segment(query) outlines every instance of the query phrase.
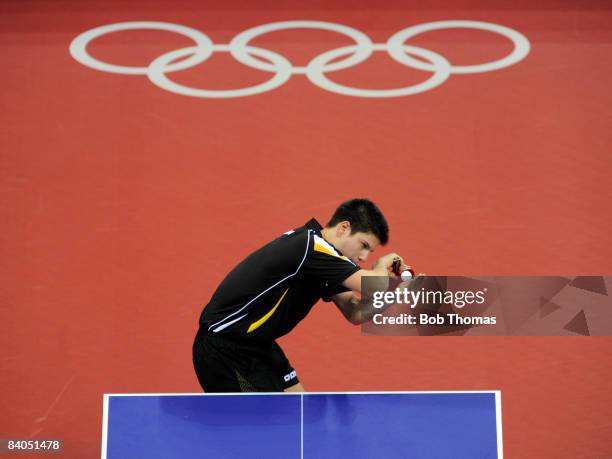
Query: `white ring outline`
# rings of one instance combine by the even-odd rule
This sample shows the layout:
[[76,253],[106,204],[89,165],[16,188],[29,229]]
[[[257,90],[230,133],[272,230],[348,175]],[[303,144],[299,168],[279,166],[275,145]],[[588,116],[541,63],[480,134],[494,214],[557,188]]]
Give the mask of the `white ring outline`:
[[[161,88],[174,93],[193,97],[208,98],[234,98],[254,95],[275,89],[285,83],[291,76],[291,64],[284,56],[268,50],[251,46],[246,47],[247,52],[254,54],[267,59],[273,62],[278,70],[272,78],[261,84],[245,88],[225,90],[212,90],[187,87],[179,84],[169,79],[165,74],[164,69],[168,64],[176,59],[195,52],[195,47],[189,47],[171,51],[156,58],[149,66],[149,70],[147,74],[151,82]],[[213,52],[224,51],[229,51],[229,45],[213,45]]]
[[507,67],[516,63],[523,59],[530,52],[530,44],[526,37],[515,30],[508,27],[493,23],[479,21],[451,20],[449,21],[437,21],[411,26],[399,31],[389,38],[387,45],[391,56],[401,63],[420,70],[433,71],[432,66],[412,58],[400,50],[401,46],[410,38],[421,33],[442,29],[463,28],[483,30],[497,33],[511,40],[514,45],[513,51],[507,56],[496,61],[482,64],[459,66],[451,66],[451,74],[468,74],[492,71]]
[[[230,52],[234,58],[245,65],[261,70],[271,72],[276,71],[271,64],[255,59],[244,51],[244,47],[254,38],[266,33],[282,30],[300,28],[309,28],[320,29],[334,32],[345,35],[354,40],[357,48],[354,55],[344,60],[329,65],[320,71],[334,71],[344,69],[358,64],[366,60],[372,54],[372,41],[366,34],[351,27],[335,23],[319,21],[287,21],[270,23],[248,29],[235,36],[230,43]],[[292,74],[306,74],[308,66],[292,66]]]
[[114,73],[132,75],[144,75],[148,73],[148,67],[134,67],[109,64],[93,58],[87,51],[87,47],[92,40],[106,34],[120,31],[149,29],[174,32],[191,38],[198,45],[197,50],[189,59],[168,65],[165,71],[170,72],[186,69],[204,62],[213,53],[213,43],[207,35],[195,29],[185,26],[171,23],[150,21],[133,21],[127,22],[115,23],[94,28],[79,35],[70,43],[69,51],[73,58],[82,64],[96,70]]
[[[308,67],[307,76],[312,83],[319,87],[328,91],[344,95],[360,97],[372,97],[381,98],[411,95],[417,94],[435,88],[444,82],[450,75],[450,63],[442,56],[432,51],[421,48],[408,45],[402,45],[403,52],[412,53],[429,60],[435,66],[433,75],[429,79],[415,85],[401,88],[389,89],[364,89],[344,86],[328,79],[320,69],[321,63],[315,61],[324,61],[332,60],[344,54],[353,52],[354,45],[335,49],[321,54],[311,61]],[[376,51],[388,51],[387,45],[381,44],[374,44],[372,48]]]
[[[385,44],[373,44],[369,37],[356,29],[339,24],[320,21],[288,21],[271,23],[249,29],[239,34],[227,45],[215,45],[206,34],[186,26],[170,23],[150,21],[136,21],[111,24],[94,28],[79,35],[71,42],[69,49],[71,56],[80,63],[96,70],[122,74],[135,75],[146,74],[152,82],[163,89],[187,96],[214,98],[227,98],[253,95],[277,88],[286,82],[292,74],[306,74],[311,82],[323,89],[341,94],[362,97],[391,97],[416,94],[434,88],[446,80],[451,73],[463,74],[493,71],[515,64],[521,60],[530,52],[531,46],[527,38],[515,30],[497,24],[479,21],[452,20],[432,22],[408,27],[392,35]],[[146,67],[132,67],[109,64],[98,60],[88,54],[87,47],[92,40],[108,33],[136,29],[151,29],[175,32],[193,39],[197,46],[171,51],[157,58]],[[463,66],[453,66],[442,56],[432,51],[405,44],[407,39],[424,32],[449,28],[463,28],[478,29],[499,33],[512,41],[515,47],[509,55],[499,60],[482,64]],[[185,87],[170,80],[164,73],[182,70],[196,66],[208,59],[215,51],[228,51],[240,62],[253,68],[276,73],[271,79],[261,84],[246,88],[227,90],[210,90]],[[373,90],[347,87],[329,80],[323,73],[345,69],[365,61],[373,51],[387,51],[398,63],[420,70],[434,72],[431,78],[414,86],[395,89]],[[249,41],[263,33],[293,28],[317,28],[344,34],[355,40],[356,44],[333,49],[313,58],[306,67],[293,66],[284,56],[269,50],[248,45]],[[349,58],[330,64],[325,63],[348,53],[354,53]],[[410,57],[410,52],[430,60],[429,64]],[[190,54],[185,60],[173,63],[171,61]],[[270,60],[271,64],[257,59],[250,54]]]

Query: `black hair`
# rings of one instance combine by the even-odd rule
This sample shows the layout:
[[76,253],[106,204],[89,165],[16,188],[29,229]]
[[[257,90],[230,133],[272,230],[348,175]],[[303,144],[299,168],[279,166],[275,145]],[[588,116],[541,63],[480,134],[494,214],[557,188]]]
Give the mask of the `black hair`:
[[388,235],[389,231],[388,224],[384,216],[380,210],[372,201],[362,198],[356,198],[342,203],[336,210],[327,225],[327,227],[332,227],[343,221],[349,221],[351,225],[351,233],[359,232],[372,233],[378,238],[383,246],[388,242]]

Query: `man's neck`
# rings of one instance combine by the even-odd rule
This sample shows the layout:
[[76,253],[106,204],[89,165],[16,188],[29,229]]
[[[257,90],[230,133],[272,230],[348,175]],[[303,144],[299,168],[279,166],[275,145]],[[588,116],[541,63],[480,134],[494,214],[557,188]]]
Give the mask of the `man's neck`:
[[321,230],[321,233],[324,239],[333,245],[335,245],[334,243],[333,230],[334,229],[326,227]]

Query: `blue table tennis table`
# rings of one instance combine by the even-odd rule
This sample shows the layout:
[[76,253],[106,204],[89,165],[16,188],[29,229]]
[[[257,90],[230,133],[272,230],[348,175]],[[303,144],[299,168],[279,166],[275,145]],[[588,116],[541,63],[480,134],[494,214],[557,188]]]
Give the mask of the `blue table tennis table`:
[[240,394],[108,394],[104,396],[102,459],[213,458],[280,458],[284,459],[367,458],[461,459],[502,458],[501,395],[499,391],[472,391],[468,392],[399,392]]

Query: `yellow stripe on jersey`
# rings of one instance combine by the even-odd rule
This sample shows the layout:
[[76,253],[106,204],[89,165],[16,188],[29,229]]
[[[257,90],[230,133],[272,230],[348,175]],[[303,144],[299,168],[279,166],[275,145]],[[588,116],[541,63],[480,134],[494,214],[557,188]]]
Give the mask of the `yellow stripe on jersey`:
[[314,246],[314,250],[320,252],[339,258],[344,259],[344,258],[339,255],[326,247],[322,245],[315,242]]
[[284,298],[289,289],[286,289],[285,291],[280,298],[273,308],[257,321],[252,323],[249,327],[246,333],[250,333],[258,328],[270,318],[280,304]]
[[348,262],[354,265],[354,264],[350,259],[345,256],[340,255],[335,249],[334,247],[329,244],[326,240],[314,234],[314,251],[316,251],[339,258]]

